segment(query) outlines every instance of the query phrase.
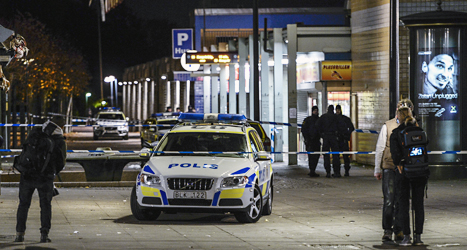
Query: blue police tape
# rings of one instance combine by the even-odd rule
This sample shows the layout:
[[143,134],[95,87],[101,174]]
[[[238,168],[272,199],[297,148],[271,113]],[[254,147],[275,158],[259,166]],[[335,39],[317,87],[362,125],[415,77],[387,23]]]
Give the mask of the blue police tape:
[[[125,126],[131,127],[172,127],[175,125],[169,124],[128,124],[128,125]],[[261,121],[258,123],[262,124],[277,125],[282,126],[297,127],[301,127],[302,125],[303,124],[272,122],[262,121]],[[69,127],[115,127],[124,126],[126,125],[91,125],[71,124],[67,124],[64,126]],[[25,127],[42,126],[42,124],[0,124],[0,127]],[[355,129],[355,131],[353,132],[360,133],[364,133],[379,134],[379,131],[362,129]]]
[[[142,151],[120,150],[121,151],[113,150],[67,150],[67,153],[111,153],[130,154],[149,153],[172,154],[247,154],[258,153],[256,152],[236,152],[214,151]],[[364,154],[366,155],[371,154],[375,154],[377,151],[304,151],[302,152],[268,152],[271,154],[325,154],[351,154],[360,155]],[[467,154],[467,151],[428,151],[427,154]],[[23,149],[0,149],[0,152],[15,152],[20,153]]]

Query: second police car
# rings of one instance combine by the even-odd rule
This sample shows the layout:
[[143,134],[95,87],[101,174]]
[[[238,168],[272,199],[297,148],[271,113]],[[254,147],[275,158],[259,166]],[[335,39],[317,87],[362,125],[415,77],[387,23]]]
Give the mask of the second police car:
[[162,212],[200,212],[233,213],[238,221],[244,223],[256,223],[262,215],[268,215],[272,213],[273,191],[273,173],[269,154],[265,151],[257,131],[246,122],[246,118],[242,115],[184,113],[179,116],[180,123],[164,135],[138,176],[136,184],[131,193],[131,211],[138,220],[156,220]]

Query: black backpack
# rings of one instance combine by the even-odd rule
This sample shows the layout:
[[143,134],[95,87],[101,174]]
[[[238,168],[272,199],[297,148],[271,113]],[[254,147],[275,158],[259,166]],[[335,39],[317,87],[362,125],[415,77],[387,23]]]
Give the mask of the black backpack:
[[28,135],[26,140],[22,146],[22,151],[20,155],[15,157],[13,167],[19,171],[22,174],[29,177],[37,177],[42,176],[45,170],[51,159],[52,154],[54,149],[54,141],[52,137],[48,134],[42,131],[42,127],[35,127]]
[[404,165],[404,172],[406,177],[411,178],[429,177],[430,173],[428,165],[429,165],[427,151],[427,147],[428,141],[426,133],[423,129],[417,126],[409,126],[402,130],[399,135],[402,144]]

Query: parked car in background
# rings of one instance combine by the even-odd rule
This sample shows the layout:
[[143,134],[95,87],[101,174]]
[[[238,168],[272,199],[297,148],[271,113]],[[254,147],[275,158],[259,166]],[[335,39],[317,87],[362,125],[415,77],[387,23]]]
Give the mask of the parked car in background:
[[156,113],[151,115],[151,117],[144,121],[143,126],[140,132],[141,144],[141,148],[151,148],[155,146],[158,140],[168,131],[176,124],[178,123],[178,117],[180,113],[178,112],[166,112],[162,113]]

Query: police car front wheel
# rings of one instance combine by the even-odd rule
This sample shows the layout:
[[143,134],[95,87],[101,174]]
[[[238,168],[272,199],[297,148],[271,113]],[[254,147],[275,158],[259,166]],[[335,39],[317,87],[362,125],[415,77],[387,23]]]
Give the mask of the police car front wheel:
[[258,221],[260,219],[263,208],[263,203],[262,194],[260,189],[258,185],[255,185],[254,190],[254,194],[252,199],[252,203],[249,206],[247,211],[245,212],[239,212],[235,213],[235,216],[238,221],[242,223],[254,223]]
[[138,203],[136,193],[136,186],[134,186],[131,193],[130,202],[131,210],[134,217],[138,220],[156,220],[159,216],[161,213],[161,211],[157,209],[146,208],[142,208]]

